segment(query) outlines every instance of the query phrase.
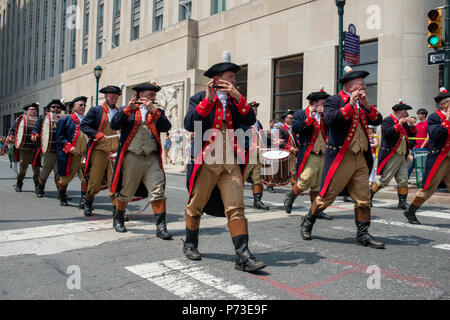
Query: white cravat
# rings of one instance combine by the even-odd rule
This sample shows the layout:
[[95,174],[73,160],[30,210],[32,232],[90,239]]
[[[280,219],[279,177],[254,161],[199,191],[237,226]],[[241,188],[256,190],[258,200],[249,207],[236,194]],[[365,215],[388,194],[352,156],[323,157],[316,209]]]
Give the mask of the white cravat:
[[146,107],[141,105],[142,106],[139,106],[142,118],[142,123],[144,123],[146,121],[148,110]]
[[226,109],[228,100],[228,96],[227,94],[220,91],[218,91],[217,94],[222,104],[223,108],[223,121],[227,120],[226,119]]

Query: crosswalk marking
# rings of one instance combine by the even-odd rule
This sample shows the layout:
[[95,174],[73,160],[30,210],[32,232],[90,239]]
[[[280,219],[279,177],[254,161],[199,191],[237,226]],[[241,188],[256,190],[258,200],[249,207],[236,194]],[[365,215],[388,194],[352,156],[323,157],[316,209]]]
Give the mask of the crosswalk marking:
[[450,250],[450,244],[441,244],[439,245],[433,246],[433,248],[443,249],[446,250]]
[[416,214],[416,216],[420,216],[427,217],[435,218],[450,219],[450,213],[433,211],[417,211]]
[[247,300],[262,300],[269,298],[266,296],[255,293],[249,290],[243,285],[232,283],[232,282],[212,275],[206,271],[204,266],[189,261],[173,260],[167,260],[156,262],[137,265],[124,268],[135,274],[184,299],[201,300],[226,300],[231,296],[238,299]]
[[[113,231],[111,219],[101,220],[54,225],[29,228],[0,231],[0,257],[4,257],[31,254],[42,256],[91,247],[113,241],[132,238],[154,236],[155,227],[153,223],[138,221],[127,222],[128,234],[119,234]],[[307,209],[293,211],[289,216],[282,210],[261,211],[249,207],[246,211],[249,223],[256,222],[271,221],[280,219],[301,217],[307,213]],[[422,225],[417,226],[408,224],[406,222],[390,221],[383,219],[374,218],[372,222],[398,227],[414,228],[428,231],[450,233],[450,229],[443,227],[426,226]],[[221,227],[226,228],[226,220],[205,216],[202,220],[202,227]],[[354,204],[340,203],[340,207],[328,208],[327,213],[339,212],[352,209]],[[168,226],[171,231],[178,231],[185,230],[185,223],[182,219],[176,222],[170,222]],[[424,215],[431,217],[448,219],[450,215],[444,212],[423,211]],[[388,200],[383,203],[393,202]]]
[[450,229],[443,228],[431,226],[423,225],[416,225],[410,224],[406,222],[401,222],[389,220],[390,221],[383,219],[373,219],[372,222],[377,223],[385,224],[387,225],[400,227],[404,227],[423,230],[429,231],[438,232],[450,233]]

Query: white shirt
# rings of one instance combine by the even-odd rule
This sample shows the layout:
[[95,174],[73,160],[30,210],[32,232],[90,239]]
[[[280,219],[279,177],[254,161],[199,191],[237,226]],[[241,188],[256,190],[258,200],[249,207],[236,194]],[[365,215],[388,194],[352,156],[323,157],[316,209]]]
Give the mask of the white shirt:
[[109,108],[108,119],[109,117],[109,122],[111,122],[111,121],[114,116],[118,111],[116,108]]
[[82,120],[83,122],[84,116],[85,115],[79,115],[79,114],[75,112],[75,114],[79,120],[81,124]]

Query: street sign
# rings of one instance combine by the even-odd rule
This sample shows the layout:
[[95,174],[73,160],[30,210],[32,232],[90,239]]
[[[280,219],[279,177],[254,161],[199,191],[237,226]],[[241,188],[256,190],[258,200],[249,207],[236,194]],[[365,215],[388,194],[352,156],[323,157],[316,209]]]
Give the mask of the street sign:
[[356,65],[360,64],[360,36],[352,33],[350,32],[345,32],[345,39],[344,50],[345,52],[344,61],[348,62],[352,64]]
[[445,62],[445,52],[437,52],[431,51],[433,52],[428,52],[428,65],[432,66],[433,65],[437,65],[444,64]]
[[350,24],[348,28],[348,31],[353,34],[356,34],[356,26],[354,24]]

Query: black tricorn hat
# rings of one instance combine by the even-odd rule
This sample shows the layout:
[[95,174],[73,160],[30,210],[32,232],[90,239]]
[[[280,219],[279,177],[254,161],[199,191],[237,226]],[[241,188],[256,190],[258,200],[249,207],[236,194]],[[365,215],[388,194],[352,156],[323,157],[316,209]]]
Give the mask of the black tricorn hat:
[[88,98],[84,96],[79,96],[81,97],[78,97],[74,99],[70,102],[70,106],[72,107],[74,106],[76,102],[80,101],[84,101],[86,103],[88,99]]
[[122,93],[122,89],[121,91],[120,87],[108,85],[104,88],[102,88],[99,92],[103,94],[109,94],[107,93],[118,94],[120,96]]
[[53,99],[45,108],[45,110],[49,110],[52,104],[53,105],[57,105],[61,106],[62,109],[64,106],[64,104],[60,101],[62,100],[57,99]]
[[362,78],[365,79],[370,73],[366,71],[353,71],[352,67],[346,66],[344,70],[345,72],[345,74],[343,76],[339,81],[342,85],[350,81],[358,78]]
[[239,65],[229,62],[222,62],[214,65],[207,70],[204,74],[205,77],[212,78],[217,75],[218,75],[227,71],[231,71],[235,73],[236,73],[242,69]]
[[289,115],[294,115],[295,112],[292,110],[287,110],[286,112],[282,114],[281,119],[283,119],[283,120]]
[[402,99],[400,99],[398,104],[394,105],[392,108],[393,111],[407,110],[411,110],[414,109],[410,106],[406,104],[405,105]]
[[260,105],[260,103],[258,103],[255,101],[251,102],[248,104],[252,107],[259,107]]
[[310,94],[307,98],[307,100],[312,102],[313,101],[317,101],[323,99],[327,99],[331,96],[329,94],[324,91],[324,87],[322,86],[321,86],[319,91],[318,92],[314,92]]
[[161,86],[160,88],[156,83],[142,83],[132,88],[132,90],[137,91],[135,92],[140,92],[144,91],[149,90],[153,91],[158,92],[161,90]]
[[450,92],[447,91],[446,88],[442,87],[441,89],[440,87],[440,94],[436,97],[434,98],[436,103],[440,103],[443,100],[447,98],[450,98]]
[[40,107],[39,103],[32,103],[27,105],[22,109],[25,111],[27,111],[29,108],[34,107],[38,110],[39,113],[39,105]]

